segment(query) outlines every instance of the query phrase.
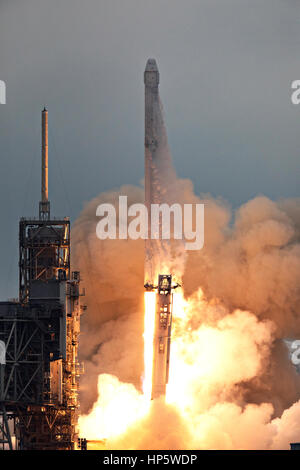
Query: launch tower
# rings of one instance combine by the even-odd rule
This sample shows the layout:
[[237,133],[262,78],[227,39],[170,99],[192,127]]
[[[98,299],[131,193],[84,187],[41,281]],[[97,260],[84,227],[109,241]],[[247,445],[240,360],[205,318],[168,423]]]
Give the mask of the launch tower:
[[21,219],[19,226],[19,301],[0,302],[0,345],[2,345],[2,359],[0,353],[0,445],[4,449],[44,450],[49,449],[72,450],[77,439],[76,430],[78,402],[78,380],[81,369],[77,356],[78,340],[80,329],[80,272],[70,272],[70,223],[68,218],[58,219],[50,218],[50,203],[48,199],[48,113],[45,108],[42,112],[42,170],[41,201],[39,207],[39,218]]

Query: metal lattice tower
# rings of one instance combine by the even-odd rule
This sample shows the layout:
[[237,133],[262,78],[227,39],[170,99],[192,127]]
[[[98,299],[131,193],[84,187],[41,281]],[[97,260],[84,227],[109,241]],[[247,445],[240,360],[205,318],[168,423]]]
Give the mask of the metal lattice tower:
[[80,329],[80,272],[70,272],[70,221],[66,218],[60,220],[50,219],[50,203],[48,199],[48,112],[44,108],[42,115],[42,196],[39,208],[39,219],[21,219],[19,227],[19,301],[0,303],[0,344],[4,350],[1,363],[1,347],[0,351],[0,444],[3,448],[30,449],[59,449],[72,450],[77,439],[76,428],[78,404],[77,396],[78,388],[78,380],[81,368],[77,358],[78,340]]

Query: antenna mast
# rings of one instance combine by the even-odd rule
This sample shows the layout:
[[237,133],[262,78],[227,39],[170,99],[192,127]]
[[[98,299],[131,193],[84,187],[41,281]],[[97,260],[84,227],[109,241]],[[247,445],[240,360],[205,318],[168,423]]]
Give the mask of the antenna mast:
[[48,199],[48,112],[45,107],[42,112],[42,162],[41,185],[41,200],[39,206],[39,218],[42,220],[50,220],[50,202]]

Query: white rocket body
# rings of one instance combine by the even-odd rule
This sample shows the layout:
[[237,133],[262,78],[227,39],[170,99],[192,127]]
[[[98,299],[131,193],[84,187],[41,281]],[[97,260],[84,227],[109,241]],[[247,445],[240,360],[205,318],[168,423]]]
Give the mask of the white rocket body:
[[[153,289],[157,290],[156,299],[155,322],[153,345],[152,399],[165,395],[168,380],[171,334],[172,310],[172,275],[160,274],[165,264],[167,242],[161,239],[160,234],[158,239],[151,239],[151,204],[159,204],[166,202],[165,197],[168,187],[167,183],[173,173],[170,157],[168,150],[166,133],[164,126],[158,88],[159,82],[159,73],[155,59],[148,59],[144,75],[145,91],[145,202],[148,212],[148,237],[145,242],[145,282]],[[154,287],[158,277],[158,286]]]

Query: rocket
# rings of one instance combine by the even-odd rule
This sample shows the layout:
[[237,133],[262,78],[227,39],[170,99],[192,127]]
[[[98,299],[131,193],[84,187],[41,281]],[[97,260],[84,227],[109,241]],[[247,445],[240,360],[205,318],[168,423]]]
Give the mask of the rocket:
[[172,275],[159,275],[158,280],[156,299],[155,324],[154,328],[153,349],[153,361],[152,384],[152,399],[157,398],[166,394],[166,387],[168,382],[169,370],[171,339],[172,315],[173,298],[172,287]]
[[161,133],[159,115],[159,92],[158,88],[159,82],[159,73],[155,59],[148,59],[144,73],[145,95],[145,203],[148,215],[147,228],[148,231],[145,243],[145,281],[154,283],[156,272],[155,252],[156,250],[155,242],[151,238],[151,204],[158,202],[157,187],[156,181],[158,174],[158,156],[159,137]]
[[162,238],[162,220],[160,219],[157,227],[151,227],[151,205],[173,204],[176,200],[176,175],[169,150],[166,131],[164,123],[162,107],[159,95],[159,82],[160,78],[159,73],[155,59],[148,59],[144,74],[145,92],[145,203],[148,215],[145,245],[145,282],[156,283],[158,274],[166,270],[170,260],[170,255],[171,241]]
[[[148,59],[144,73],[145,95],[145,203],[148,214],[148,235],[145,241],[145,291],[156,291],[153,343],[153,359],[151,399],[166,395],[166,387],[168,382],[171,338],[173,295],[173,290],[178,285],[172,285],[172,274],[160,274],[164,253],[163,240],[159,239],[151,240],[151,204],[158,204],[164,201],[166,177],[169,170],[168,154],[164,151],[167,143],[159,96],[159,73],[155,59]],[[157,279],[157,285],[154,285]]]
[[173,303],[173,294],[175,289],[181,285],[172,283],[172,274],[159,274],[157,287],[147,282],[144,286],[147,292],[154,291],[156,294],[155,309],[153,323],[154,323],[153,334],[153,359],[152,370],[151,393],[151,400],[161,396],[165,396],[169,377],[171,338]]

